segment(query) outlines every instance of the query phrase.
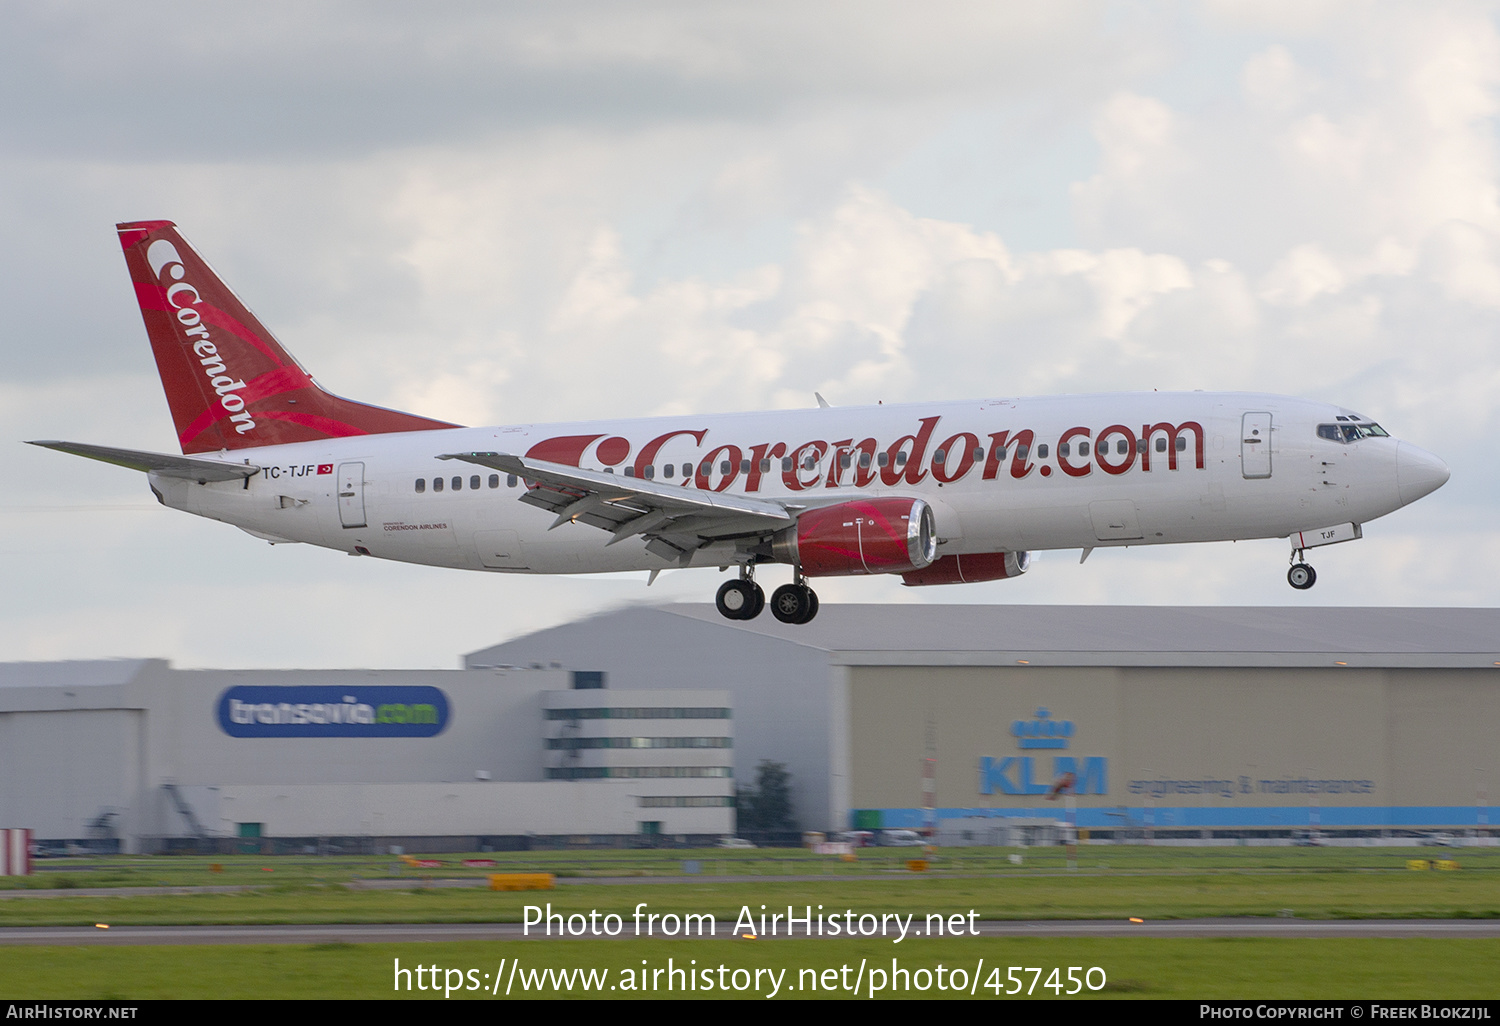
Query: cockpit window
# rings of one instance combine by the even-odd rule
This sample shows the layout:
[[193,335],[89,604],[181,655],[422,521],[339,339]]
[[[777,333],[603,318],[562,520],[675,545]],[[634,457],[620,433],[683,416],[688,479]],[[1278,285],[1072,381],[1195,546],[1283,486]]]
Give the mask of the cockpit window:
[[1369,437],[1389,437],[1388,432],[1373,422],[1355,423],[1341,418],[1342,423],[1319,425],[1317,429],[1318,437],[1347,444]]

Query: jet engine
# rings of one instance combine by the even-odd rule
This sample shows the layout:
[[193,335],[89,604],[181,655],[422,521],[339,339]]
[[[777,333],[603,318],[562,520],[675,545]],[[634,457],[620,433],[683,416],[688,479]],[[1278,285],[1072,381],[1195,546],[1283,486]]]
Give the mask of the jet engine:
[[1019,551],[944,556],[926,567],[902,574],[905,586],[920,586],[993,581],[1019,576],[1027,571],[1030,561],[1030,552]]
[[932,508],[922,499],[883,497],[855,500],[831,506],[810,509],[801,514],[796,524],[778,533],[771,542],[774,559],[797,566],[809,577],[918,572],[935,561],[937,543]]

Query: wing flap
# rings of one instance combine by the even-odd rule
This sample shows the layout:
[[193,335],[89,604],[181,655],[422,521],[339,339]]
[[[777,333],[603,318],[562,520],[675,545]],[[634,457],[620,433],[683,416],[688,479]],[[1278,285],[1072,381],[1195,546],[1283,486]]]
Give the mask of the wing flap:
[[649,539],[671,537],[678,548],[692,538],[691,549],[705,541],[768,534],[793,524],[796,516],[780,503],[741,496],[709,493],[696,489],[607,474],[495,452],[449,453],[438,458],[467,462],[518,476],[527,483],[528,490],[519,500],[559,515],[553,526],[575,521],[612,533],[610,544],[639,534]]

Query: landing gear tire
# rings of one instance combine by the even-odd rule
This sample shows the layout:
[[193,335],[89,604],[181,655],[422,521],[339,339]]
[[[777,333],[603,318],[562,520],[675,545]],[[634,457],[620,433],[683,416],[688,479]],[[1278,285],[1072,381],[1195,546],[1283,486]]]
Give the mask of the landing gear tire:
[[766,603],[763,590],[752,581],[742,580],[730,580],[721,585],[716,596],[716,606],[721,615],[731,620],[749,620],[759,615]]
[[787,584],[776,589],[771,598],[771,610],[776,619],[786,624],[804,624],[810,621],[816,616],[819,606],[818,599],[815,592],[804,584]]
[[1288,582],[1295,590],[1309,590],[1316,582],[1317,576],[1313,567],[1304,563],[1293,564],[1287,575]]

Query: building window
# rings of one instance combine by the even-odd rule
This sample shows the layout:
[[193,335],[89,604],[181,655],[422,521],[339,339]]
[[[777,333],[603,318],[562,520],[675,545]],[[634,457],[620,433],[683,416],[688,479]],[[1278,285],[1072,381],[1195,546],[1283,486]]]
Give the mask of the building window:
[[732,767],[664,766],[624,767],[570,767],[548,767],[545,773],[546,779],[563,780],[590,779],[642,779],[733,778]]
[[550,750],[613,749],[724,749],[733,747],[733,739],[726,737],[563,737],[559,738],[548,738],[546,747]]
[[[599,719],[732,719],[731,709],[719,707],[591,707],[564,709],[555,708],[547,710],[546,719],[551,720]],[[602,671],[576,671],[574,689],[581,689],[585,687],[575,681],[588,673],[597,673],[602,679]],[[598,684],[587,686],[600,687],[604,685]]]

